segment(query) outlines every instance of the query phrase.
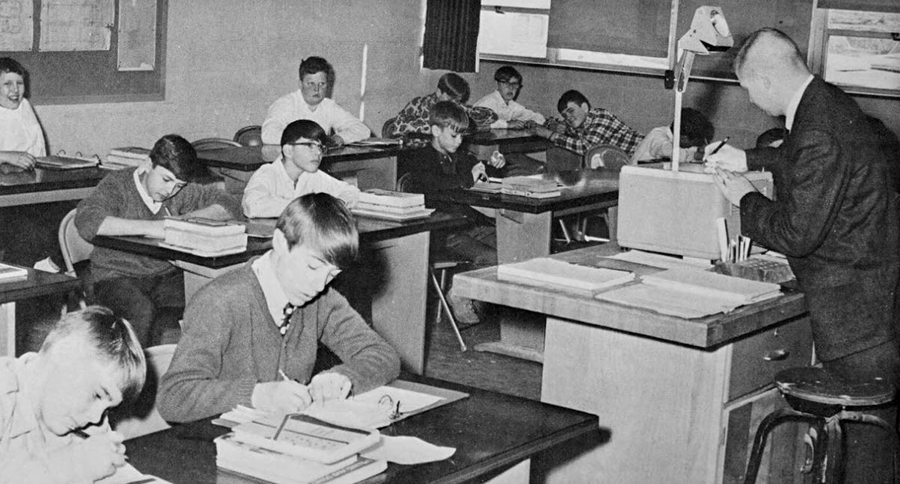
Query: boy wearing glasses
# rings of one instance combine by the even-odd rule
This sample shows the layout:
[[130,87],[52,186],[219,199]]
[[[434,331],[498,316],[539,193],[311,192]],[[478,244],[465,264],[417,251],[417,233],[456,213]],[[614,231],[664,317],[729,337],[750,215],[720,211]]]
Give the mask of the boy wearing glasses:
[[[78,204],[75,225],[80,235],[89,242],[99,235],[165,238],[164,219],[169,216],[206,218],[220,220],[232,219],[239,216],[237,201],[213,184],[207,183],[209,175],[204,166],[198,162],[194,148],[181,136],[170,134],[158,139],[149,154],[150,163],[136,168],[114,171],[108,174],[91,194]],[[158,343],[165,330],[179,328],[177,323],[184,306],[183,272],[167,261],[102,247],[95,247],[91,254],[91,273],[96,300],[131,322],[142,345],[147,346]]]
[[329,145],[337,146],[358,141],[369,137],[371,133],[367,126],[328,97],[334,77],[333,68],[326,60],[320,57],[310,57],[303,60],[299,67],[300,88],[296,91],[281,97],[270,106],[265,120],[262,125],[262,139],[264,144],[278,144],[284,129],[289,123],[299,119],[305,119],[317,122],[327,133],[332,133],[329,139]]
[[[391,381],[399,375],[400,361],[396,351],[375,332],[335,289],[328,287],[333,278],[352,263],[358,252],[358,234],[353,217],[342,202],[327,194],[306,194],[290,202],[277,221],[271,251],[217,278],[199,290],[185,311],[184,332],[167,373],[163,376],[157,400],[161,416],[169,421],[188,422],[226,412],[239,405],[280,412],[299,412],[314,402],[345,398],[351,393],[361,393]],[[330,349],[343,362],[316,375],[312,375],[319,342]]]
[[0,483],[60,483],[93,482],[113,474],[117,468],[125,465],[125,448],[122,434],[111,431],[106,419],[107,410],[139,395],[145,380],[146,366],[144,354],[129,324],[106,308],[91,306],[83,310],[66,314],[49,333],[38,352],[24,354],[18,358],[0,357]]
[[526,123],[526,127],[534,134],[550,140],[554,145],[582,156],[593,147],[603,144],[611,144],[617,146],[631,157],[644,136],[628,126],[607,110],[600,108],[592,108],[586,97],[578,91],[571,90],[564,93],[559,99],[557,107],[564,120],[549,119],[543,126],[533,122]]
[[478,100],[474,105],[491,109],[497,114],[499,119],[490,125],[491,129],[523,129],[528,120],[542,125],[546,120],[544,116],[527,108],[515,101],[522,87],[523,80],[521,75],[514,67],[506,65],[497,69],[493,78],[497,81],[497,90]]
[[287,125],[281,136],[281,156],[272,163],[264,165],[253,174],[245,188],[242,204],[244,214],[250,218],[274,218],[279,216],[287,205],[297,197],[310,193],[327,193],[342,200],[350,209],[358,202],[360,191],[354,186],[332,177],[319,169],[327,137],[323,128],[311,120],[298,120]]

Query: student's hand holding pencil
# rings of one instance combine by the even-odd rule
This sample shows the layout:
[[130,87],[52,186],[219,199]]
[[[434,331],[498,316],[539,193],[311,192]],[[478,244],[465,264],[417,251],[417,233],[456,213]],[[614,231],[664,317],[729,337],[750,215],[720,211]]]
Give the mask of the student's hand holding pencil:
[[307,386],[295,381],[284,378],[279,381],[257,383],[254,388],[251,399],[252,406],[257,409],[284,413],[294,413],[306,409],[312,402],[312,397]]
[[485,166],[483,162],[479,162],[472,167],[471,171],[473,178],[474,182],[484,181],[485,183],[489,178],[486,172]]
[[708,173],[714,173],[716,168],[736,172],[746,172],[748,169],[746,158],[746,152],[727,144],[728,138],[725,140],[707,145],[704,150],[705,171]]
[[123,434],[116,432],[110,431],[87,436],[82,440],[59,451],[58,459],[51,458],[57,465],[53,466],[55,471],[65,474],[58,482],[92,482],[109,476],[115,473],[117,468],[125,465],[126,460]]
[[324,373],[320,373],[313,377],[309,385],[310,394],[314,403],[323,403],[330,400],[341,400],[346,399],[349,395],[351,390],[352,384],[349,378],[342,374],[335,372],[328,372]]

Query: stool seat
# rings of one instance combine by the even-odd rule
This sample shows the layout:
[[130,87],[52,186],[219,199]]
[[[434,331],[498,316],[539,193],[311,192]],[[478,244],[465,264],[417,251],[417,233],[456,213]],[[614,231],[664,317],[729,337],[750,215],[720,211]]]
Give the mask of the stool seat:
[[883,405],[893,400],[895,389],[890,383],[880,378],[859,382],[849,382],[838,379],[830,375],[823,368],[809,367],[800,367],[783,370],[775,375],[775,382],[780,391],[786,396],[826,405],[835,405],[843,407],[859,407]]

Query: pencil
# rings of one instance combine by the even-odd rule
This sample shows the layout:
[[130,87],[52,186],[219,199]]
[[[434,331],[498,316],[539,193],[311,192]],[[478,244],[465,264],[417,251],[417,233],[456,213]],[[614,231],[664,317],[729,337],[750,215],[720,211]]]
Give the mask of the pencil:
[[713,151],[706,156],[710,156],[715,154],[727,143],[731,136],[727,136],[721,141],[719,145],[715,147]]

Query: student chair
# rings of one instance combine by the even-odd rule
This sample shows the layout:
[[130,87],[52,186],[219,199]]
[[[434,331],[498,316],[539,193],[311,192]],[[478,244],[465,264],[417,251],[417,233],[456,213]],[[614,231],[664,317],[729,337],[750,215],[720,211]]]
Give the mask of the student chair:
[[[461,267],[470,263],[470,261],[455,258],[449,254],[442,253],[432,248],[429,254],[429,278],[439,300],[435,318],[436,323],[440,323],[442,318],[442,314],[446,314],[457,339],[460,345],[461,351],[466,351],[467,347],[462,337],[457,323],[447,299],[447,291],[446,287],[447,271]],[[399,178],[397,184],[397,190],[402,192],[407,191],[410,174],[406,173]],[[438,278],[436,271],[440,274]]]
[[894,398],[895,388],[889,382],[879,379],[858,383],[842,382],[831,377],[821,368],[811,367],[785,369],[775,375],[775,384],[791,407],[775,410],[764,418],[757,429],[745,475],[744,484],[754,484],[758,474],[767,437],[779,424],[789,421],[807,422],[815,432],[810,431],[811,456],[804,465],[803,472],[812,474],[814,483],[841,483],[844,477],[843,450],[852,443],[843,439],[843,423],[849,421],[865,424],[874,432],[888,432],[892,440],[894,455],[894,476],[898,478],[898,462],[900,447],[900,440],[894,427],[875,415],[866,412],[870,409],[890,404]]
[[235,134],[233,140],[243,146],[258,146],[263,144],[261,136],[261,125],[251,125],[239,129]]
[[392,133],[392,129],[393,125],[396,121],[396,117],[392,117],[385,121],[382,127],[381,132],[381,138],[390,138]]
[[156,399],[160,380],[169,367],[177,345],[173,344],[166,344],[150,347],[144,350],[147,364],[147,372],[145,384],[141,392],[135,401],[113,409],[110,413],[110,423],[115,430],[123,435],[126,440],[169,428],[170,426],[159,414],[156,404]]
[[81,279],[84,297],[79,300],[79,304],[83,309],[86,305],[84,300],[93,301],[93,291],[89,271],[89,259],[94,247],[79,235],[75,226],[74,221],[77,209],[72,209],[61,221],[58,233],[58,240],[65,264],[66,274]]
[[203,139],[197,140],[191,143],[196,151],[204,151],[243,146],[239,143],[230,139],[220,138],[205,138]]
[[587,168],[596,169],[601,168],[611,170],[619,170],[624,166],[630,164],[630,157],[621,149],[615,145],[607,144],[601,144],[590,149],[585,153],[584,160],[584,166]]

